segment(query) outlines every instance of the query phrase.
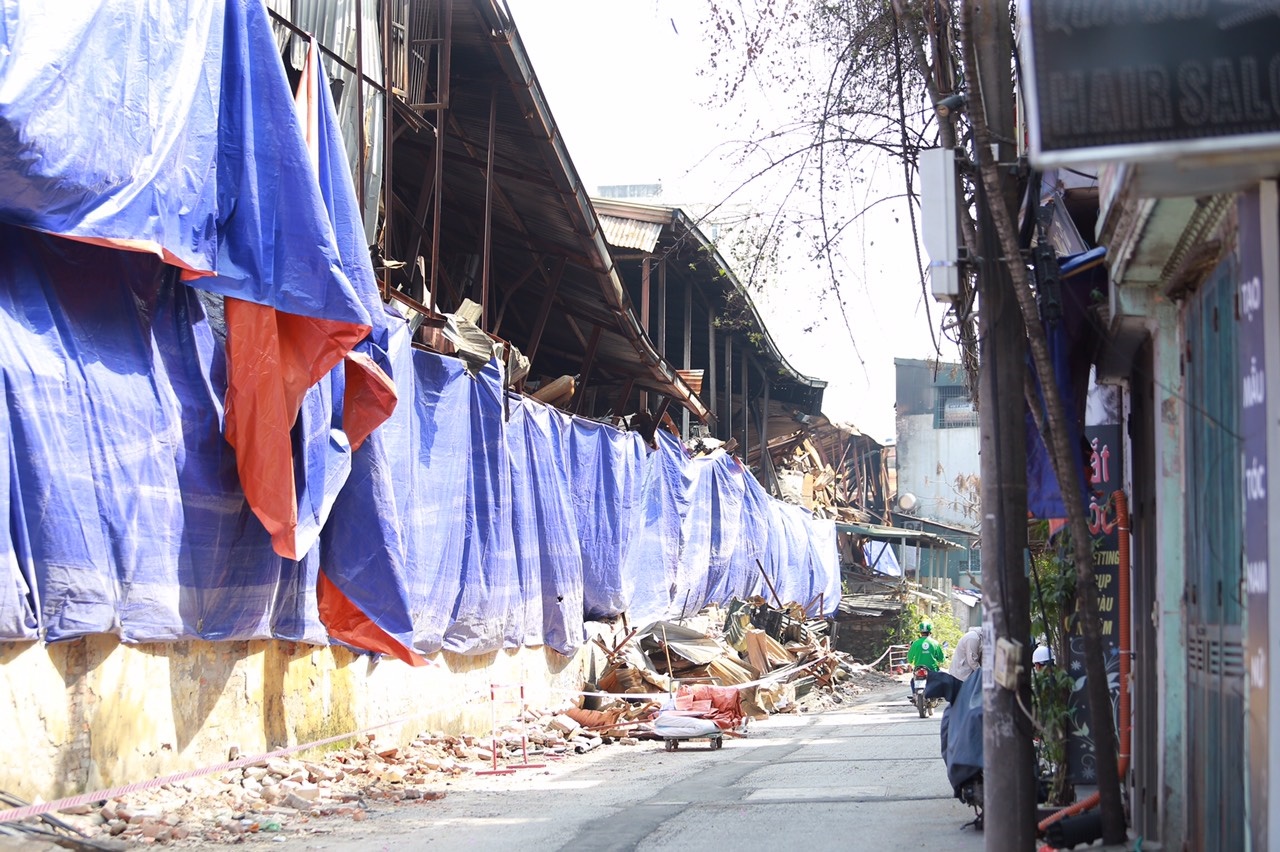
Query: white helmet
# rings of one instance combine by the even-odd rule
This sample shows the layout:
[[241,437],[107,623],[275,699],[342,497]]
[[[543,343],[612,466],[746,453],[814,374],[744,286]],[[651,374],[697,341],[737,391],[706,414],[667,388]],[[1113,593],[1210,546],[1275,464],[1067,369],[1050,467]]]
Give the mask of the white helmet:
[[1032,660],[1033,664],[1048,664],[1053,662],[1053,658],[1051,650],[1048,646],[1040,645],[1034,649]]

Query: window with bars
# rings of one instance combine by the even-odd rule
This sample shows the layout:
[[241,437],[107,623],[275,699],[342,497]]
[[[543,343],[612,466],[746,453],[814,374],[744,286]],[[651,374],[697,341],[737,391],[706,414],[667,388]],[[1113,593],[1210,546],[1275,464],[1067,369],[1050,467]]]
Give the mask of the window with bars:
[[974,427],[978,426],[978,415],[970,395],[964,386],[936,386],[935,411],[935,429],[941,429]]

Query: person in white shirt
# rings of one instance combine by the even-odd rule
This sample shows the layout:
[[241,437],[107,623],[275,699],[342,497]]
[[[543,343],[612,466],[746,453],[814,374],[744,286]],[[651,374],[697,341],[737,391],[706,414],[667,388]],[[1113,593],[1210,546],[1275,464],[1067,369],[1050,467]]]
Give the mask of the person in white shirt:
[[959,639],[953,654],[952,662],[948,673],[962,681],[968,678],[982,663],[982,638],[980,626],[973,626]]

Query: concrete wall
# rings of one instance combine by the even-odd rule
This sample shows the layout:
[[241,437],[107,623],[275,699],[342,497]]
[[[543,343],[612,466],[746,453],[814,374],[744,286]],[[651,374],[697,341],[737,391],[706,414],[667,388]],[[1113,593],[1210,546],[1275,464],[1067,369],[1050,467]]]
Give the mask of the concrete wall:
[[979,429],[975,427],[934,429],[934,414],[900,415],[897,419],[897,494],[912,493],[919,499],[914,514],[957,526],[972,528],[979,522]]
[[412,668],[391,658],[376,662],[342,648],[313,646],[272,640],[214,643],[197,641],[126,646],[110,636],[93,636],[48,646],[31,643],[0,643],[0,731],[5,731],[5,759],[0,764],[0,789],[31,799],[51,799],[226,761],[231,745],[248,755],[343,734],[406,716],[409,720],[378,731],[379,739],[405,742],[425,729],[480,733],[490,730],[489,684],[524,684],[531,706],[556,705],[568,696],[553,689],[578,689],[587,653],[572,660],[540,647],[472,656],[438,653],[429,668]]

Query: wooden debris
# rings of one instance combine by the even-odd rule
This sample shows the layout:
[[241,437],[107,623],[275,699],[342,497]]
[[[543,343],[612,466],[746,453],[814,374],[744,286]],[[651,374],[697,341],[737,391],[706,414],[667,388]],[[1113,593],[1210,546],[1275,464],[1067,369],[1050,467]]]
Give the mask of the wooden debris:
[[531,395],[535,398],[552,406],[557,406],[567,403],[573,396],[575,389],[575,381],[573,376],[565,375],[543,385]]

